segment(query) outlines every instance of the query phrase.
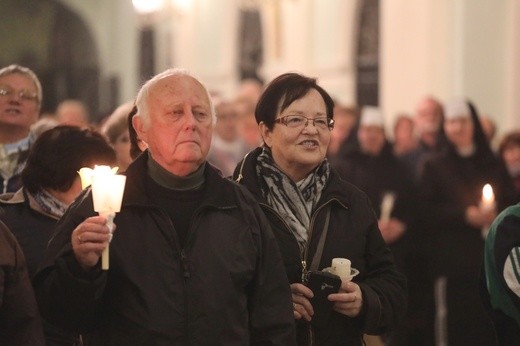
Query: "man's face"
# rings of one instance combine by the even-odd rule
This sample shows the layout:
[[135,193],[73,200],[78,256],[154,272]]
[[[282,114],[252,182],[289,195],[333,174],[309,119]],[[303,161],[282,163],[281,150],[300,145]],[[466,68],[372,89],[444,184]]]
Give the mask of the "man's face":
[[441,109],[439,105],[433,100],[429,99],[425,99],[420,102],[417,107],[416,112],[416,122],[417,128],[420,134],[425,133],[435,133],[439,131],[442,122]]
[[17,73],[13,73],[8,75],[0,76],[0,126],[16,127],[25,129],[28,131],[31,125],[37,121],[39,110],[39,102],[37,98],[37,88],[31,78],[22,74]]
[[192,77],[183,75],[177,75],[163,78],[150,88],[147,101],[150,121],[144,122],[140,116],[134,117],[134,124],[139,136],[147,143],[153,159],[170,172],[179,176],[185,176],[195,171],[205,160],[211,143],[212,127],[212,118],[210,101],[206,92],[202,85]]
[[385,136],[384,129],[379,126],[360,126],[358,133],[358,138],[359,142],[362,152],[372,156],[376,156],[380,153],[384,146],[385,142]]

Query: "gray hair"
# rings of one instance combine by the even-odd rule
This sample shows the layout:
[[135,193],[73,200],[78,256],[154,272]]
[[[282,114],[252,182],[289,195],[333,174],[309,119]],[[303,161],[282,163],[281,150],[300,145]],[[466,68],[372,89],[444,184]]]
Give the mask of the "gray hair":
[[13,64],[0,69],[0,77],[9,75],[14,74],[20,74],[28,77],[32,80],[36,87],[37,91],[37,95],[38,105],[41,106],[42,100],[42,87],[40,82],[38,78],[34,72],[30,69],[26,67],[15,64]]
[[150,90],[156,83],[165,78],[173,76],[187,76],[191,77],[195,79],[201,84],[205,91],[207,95],[210,105],[211,115],[213,120],[213,124],[215,123],[216,115],[214,104],[211,96],[209,91],[203,83],[202,83],[187,70],[179,68],[172,68],[164,71],[156,75],[150,79],[142,86],[137,95],[135,103],[137,107],[137,116],[140,116],[144,124],[148,124],[149,122],[148,98]]

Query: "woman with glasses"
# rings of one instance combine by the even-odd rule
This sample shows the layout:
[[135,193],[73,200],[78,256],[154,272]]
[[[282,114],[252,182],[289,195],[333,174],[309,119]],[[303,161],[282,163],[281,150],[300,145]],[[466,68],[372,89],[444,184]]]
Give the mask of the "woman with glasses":
[[[334,124],[333,117],[334,102],[326,91],[317,84],[315,79],[294,73],[287,73],[276,78],[267,86],[256,107],[255,115],[263,140],[264,145],[249,153],[237,167],[234,174],[234,179],[248,188],[260,203],[270,222],[282,254],[287,275],[291,284],[294,317],[297,321],[298,345],[363,345],[362,334],[382,334],[392,329],[403,317],[406,307],[406,280],[396,269],[390,251],[386,246],[378,228],[378,222],[366,195],[354,186],[340,179],[325,158]],[[347,258],[360,273],[351,280],[343,279],[338,293],[328,295],[327,299],[333,304],[331,313],[321,321],[313,320],[314,307],[311,302],[312,295],[320,293],[308,288],[305,283],[309,271],[319,271],[330,266],[333,258]]]

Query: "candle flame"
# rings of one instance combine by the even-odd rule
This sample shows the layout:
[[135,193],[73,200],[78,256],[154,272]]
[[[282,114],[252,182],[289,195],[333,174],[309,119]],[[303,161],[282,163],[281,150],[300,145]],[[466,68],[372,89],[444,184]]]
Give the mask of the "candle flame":
[[92,180],[94,175],[99,174],[110,174],[115,175],[120,167],[112,167],[100,165],[101,166],[95,165],[95,168],[93,169],[89,167],[82,167],[78,172],[81,181],[82,189],[84,189],[92,184]]
[[482,191],[483,200],[486,201],[494,201],[495,198],[493,190],[490,184],[485,184]]

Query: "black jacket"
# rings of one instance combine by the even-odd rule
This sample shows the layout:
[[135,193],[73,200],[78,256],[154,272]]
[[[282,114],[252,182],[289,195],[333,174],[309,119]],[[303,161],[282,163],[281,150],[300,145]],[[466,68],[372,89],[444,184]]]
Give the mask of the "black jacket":
[[414,232],[414,219],[417,212],[416,192],[412,176],[405,165],[396,158],[392,151],[391,146],[387,143],[377,156],[370,155],[363,153],[360,149],[352,151],[345,155],[341,161],[337,161],[335,167],[341,178],[353,184],[367,194],[378,217],[381,218],[381,204],[384,193],[389,192],[394,193],[396,197],[391,216],[404,223],[406,227],[406,232],[389,246],[396,260],[398,267],[404,270],[410,245],[410,231]]
[[[301,345],[310,344],[309,336],[314,340],[314,345],[362,345],[362,333],[381,334],[390,331],[403,317],[406,310],[406,281],[404,276],[397,271],[391,252],[385,245],[377,225],[377,220],[367,196],[354,186],[340,179],[336,172],[332,169],[330,178],[312,215],[308,249],[305,260],[310,265],[325,223],[325,216],[328,208],[331,212],[328,232],[319,268],[320,270],[331,265],[332,258],[341,257],[350,259],[354,268],[358,269],[361,273],[353,279],[361,287],[364,303],[363,312],[355,319],[333,312],[327,326],[321,329],[311,328],[309,324],[299,321],[298,326],[298,341]],[[261,195],[256,173],[256,162],[261,149],[257,148],[240,163],[235,171],[234,178],[247,187],[255,195],[268,218],[278,241],[290,283],[301,282],[302,260],[297,242],[288,225]]]
[[77,200],[62,219],[55,236],[50,242],[43,267],[34,280],[42,313],[56,323],[89,333],[89,345],[290,345],[294,343],[294,325],[289,287],[282,268],[280,255],[268,223],[255,201],[246,190],[221,177],[211,165],[207,164],[205,170],[205,198],[203,204],[195,211],[184,249],[179,246],[176,232],[166,212],[151,203],[145,188],[147,155],[142,155],[127,169],[127,179],[121,212],[114,217],[117,228],[110,246],[110,269],[102,273],[99,268],[87,274],[79,268],[71,250],[70,235],[74,228],[87,217],[93,215],[91,193],[87,192]]
[[[44,211],[27,191],[23,187],[15,193],[7,193],[0,196],[0,220],[6,224],[15,236],[24,254],[30,279],[34,276],[43,259],[46,246],[54,231],[58,218]],[[55,327],[43,320],[45,340],[47,346],[66,345],[72,345],[79,342],[77,333],[70,333]]]
[[45,342],[42,327],[34,294],[28,274],[23,254],[15,238],[3,223],[0,221],[0,345],[23,346],[44,346]]

